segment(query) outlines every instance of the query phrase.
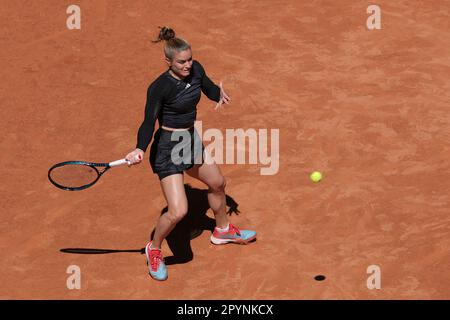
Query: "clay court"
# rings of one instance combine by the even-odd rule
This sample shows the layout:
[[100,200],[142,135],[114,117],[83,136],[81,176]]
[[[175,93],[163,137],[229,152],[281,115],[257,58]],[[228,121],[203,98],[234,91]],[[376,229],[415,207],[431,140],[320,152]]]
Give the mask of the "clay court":
[[[450,37],[449,2],[444,0],[418,1],[327,1],[205,1],[77,1],[81,9],[81,30],[66,29],[68,1],[31,2],[20,0],[0,8],[1,130],[2,217],[0,226],[1,240],[2,299],[449,299],[450,195]],[[70,160],[108,162],[122,158],[136,146],[136,133],[143,119],[147,86],[165,70],[162,45],[150,43],[162,25],[168,25],[191,44],[194,58],[201,62],[214,83],[222,82],[233,103],[215,111],[215,103],[204,96],[198,106],[198,120],[203,121],[203,129],[214,128],[224,131],[228,128],[280,129],[280,167],[276,175],[260,175],[260,164],[224,164],[219,166],[227,180],[227,197],[240,212],[231,214],[231,221],[243,228],[254,228],[258,233],[257,241],[248,245],[213,246],[208,228],[189,242],[194,257],[182,264],[173,257],[167,282],[152,281],[147,272],[145,256],[140,253],[166,204],[156,175],[152,173],[147,157],[139,166],[114,168],[91,188],[77,192],[62,191],[49,183],[46,172],[55,163]],[[191,214],[202,215],[206,227],[212,222],[205,198],[206,186],[185,175]],[[381,30],[367,30],[367,8],[370,4],[381,6]],[[70,264],[81,268],[81,289],[69,290],[66,284]],[[381,271],[381,289],[367,289],[368,266],[377,265]],[[106,254],[61,253],[66,248],[125,250]],[[319,169],[324,176],[320,183],[311,183],[309,173]],[[173,256],[167,242],[162,246],[165,256]],[[326,275],[325,281],[314,281],[315,275]]]

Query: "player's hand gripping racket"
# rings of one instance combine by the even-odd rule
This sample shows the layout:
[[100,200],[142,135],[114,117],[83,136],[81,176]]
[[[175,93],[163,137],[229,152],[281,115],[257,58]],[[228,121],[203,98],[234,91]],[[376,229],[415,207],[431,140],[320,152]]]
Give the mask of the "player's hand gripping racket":
[[[131,163],[128,160],[124,159],[119,160],[108,163],[96,163],[80,161],[68,161],[56,164],[51,167],[48,172],[48,177],[51,183],[60,189],[72,191],[77,191],[85,189],[94,185],[106,171],[113,167]],[[99,168],[105,168],[100,172]]]

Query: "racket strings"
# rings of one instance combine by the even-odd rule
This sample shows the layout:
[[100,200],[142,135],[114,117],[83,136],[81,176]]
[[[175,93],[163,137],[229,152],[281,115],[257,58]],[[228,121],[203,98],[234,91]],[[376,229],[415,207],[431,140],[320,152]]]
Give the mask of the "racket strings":
[[50,177],[53,181],[62,186],[70,188],[77,188],[88,185],[92,183],[97,179],[99,174],[95,168],[87,165],[77,164],[68,164],[52,169],[50,173]]

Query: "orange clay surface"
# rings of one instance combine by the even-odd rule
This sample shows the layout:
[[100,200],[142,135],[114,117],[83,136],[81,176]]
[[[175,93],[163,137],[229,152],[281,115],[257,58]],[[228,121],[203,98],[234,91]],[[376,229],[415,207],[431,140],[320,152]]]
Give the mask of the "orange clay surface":
[[[66,29],[68,1],[17,1],[0,6],[1,129],[1,278],[0,299],[330,299],[450,299],[449,269],[450,117],[449,1],[376,1],[381,8],[382,29],[370,31],[366,26],[368,1],[160,1],[77,1],[81,8],[81,30]],[[192,261],[169,265],[169,279],[164,283],[153,281],[146,272],[145,256],[136,251],[105,254],[62,253],[63,248],[95,248],[138,251],[144,247],[165,203],[157,176],[152,173],[147,158],[138,166],[113,168],[92,188],[78,192],[61,191],[47,181],[47,169],[55,163],[68,160],[106,162],[122,158],[135,147],[137,130],[142,120],[147,86],[166,69],[161,44],[151,44],[161,25],[168,25],[192,44],[194,58],[200,61],[213,81],[222,83],[232,99],[232,104],[214,112],[215,103],[204,96],[198,106],[198,120],[203,120],[203,128],[280,129],[280,167],[277,175],[260,176],[260,164],[220,165],[227,180],[227,195],[237,203],[240,213],[231,215],[231,221],[242,228],[254,228],[258,233],[257,241],[246,246],[212,246],[207,229],[189,243],[194,254]],[[205,185],[188,177],[185,181],[191,185],[189,211],[213,217],[205,201]],[[81,268],[81,290],[70,290],[66,287],[67,267],[74,264]],[[370,264],[381,268],[381,290],[369,290],[366,284]],[[315,185],[308,178],[313,170],[321,171],[324,179]],[[164,255],[172,256],[167,241],[163,244]],[[328,277],[323,282],[313,280],[318,273]]]

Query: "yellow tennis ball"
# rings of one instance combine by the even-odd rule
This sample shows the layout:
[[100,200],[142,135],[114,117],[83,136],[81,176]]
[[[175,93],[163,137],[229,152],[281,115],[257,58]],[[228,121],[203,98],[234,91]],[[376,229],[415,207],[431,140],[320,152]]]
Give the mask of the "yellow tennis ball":
[[322,174],[318,171],[313,171],[315,172],[311,173],[310,177],[311,181],[315,182],[319,182],[322,178]]

